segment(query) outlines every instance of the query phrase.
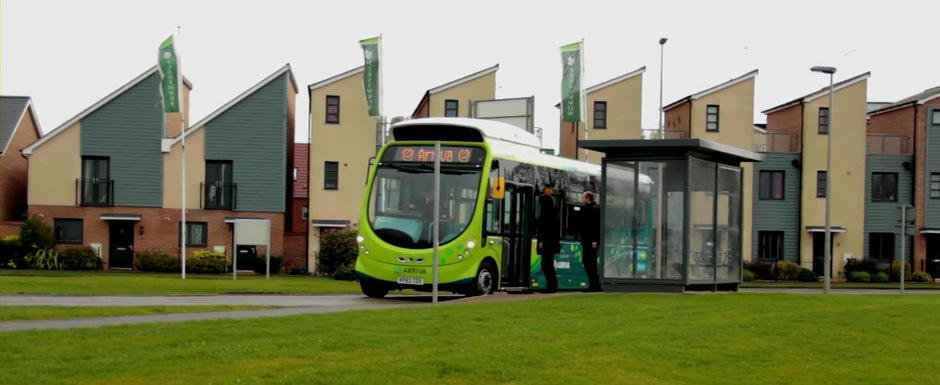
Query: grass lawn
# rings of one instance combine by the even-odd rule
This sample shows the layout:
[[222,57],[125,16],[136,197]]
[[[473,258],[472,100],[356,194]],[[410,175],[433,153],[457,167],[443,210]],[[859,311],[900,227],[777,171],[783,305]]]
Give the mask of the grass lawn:
[[[823,282],[745,282],[741,284],[741,288],[781,287],[812,288],[823,288]],[[862,288],[885,289],[899,289],[899,283],[870,283],[848,282],[831,282],[831,287],[836,288]],[[940,289],[940,283],[921,283],[905,282],[905,289]]]
[[57,319],[140,315],[199,312],[242,310],[269,308],[269,306],[239,305],[194,305],[192,306],[81,306],[0,306],[0,322],[26,320],[36,320]]
[[233,281],[230,275],[201,275],[189,274],[186,280],[181,280],[179,274],[124,272],[87,272],[20,270],[0,270],[0,294],[137,294],[200,294],[247,293],[322,294],[360,293],[358,283],[354,281],[339,281],[328,278],[300,276],[273,276],[267,281],[263,275],[243,275]]
[[241,383],[312,384],[478,384],[482,383],[543,384],[865,384],[938,383],[937,365],[940,295],[897,296],[750,294],[665,295],[661,294],[604,294],[563,296],[519,301],[461,304],[269,318],[140,325],[73,330],[6,332],[1,335],[0,362],[8,363],[0,373],[0,383],[141,384]]

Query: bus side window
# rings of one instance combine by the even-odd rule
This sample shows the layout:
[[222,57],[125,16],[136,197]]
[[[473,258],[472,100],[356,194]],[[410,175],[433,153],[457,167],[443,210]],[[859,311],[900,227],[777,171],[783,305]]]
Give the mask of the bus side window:
[[562,222],[562,239],[568,241],[580,241],[580,229],[581,221],[582,205],[571,203],[565,203],[564,208]]
[[499,200],[488,198],[485,202],[484,225],[484,231],[486,235],[496,235],[500,234],[501,230],[500,226],[501,222],[500,217],[500,206],[501,200]]

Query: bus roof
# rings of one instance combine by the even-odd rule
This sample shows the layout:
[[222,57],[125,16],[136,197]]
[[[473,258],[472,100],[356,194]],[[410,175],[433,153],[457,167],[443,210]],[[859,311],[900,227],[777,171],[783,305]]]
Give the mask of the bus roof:
[[[493,152],[493,157],[538,165],[551,168],[600,176],[601,172],[600,166],[557,156],[541,153],[537,137],[515,126],[502,122],[491,120],[464,118],[424,118],[404,121],[392,125],[392,131],[396,140],[433,140],[480,141],[487,143]],[[440,131],[446,128],[446,132]]]

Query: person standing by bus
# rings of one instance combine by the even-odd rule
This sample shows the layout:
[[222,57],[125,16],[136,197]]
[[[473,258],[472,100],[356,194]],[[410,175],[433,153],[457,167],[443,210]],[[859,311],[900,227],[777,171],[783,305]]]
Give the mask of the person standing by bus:
[[581,238],[580,242],[582,246],[582,262],[585,271],[588,277],[589,286],[586,291],[591,292],[596,292],[603,291],[599,280],[597,259],[601,224],[600,223],[599,209],[595,201],[593,192],[589,191],[585,191],[582,198],[584,205],[582,209],[582,213]]
[[554,257],[560,250],[560,224],[556,207],[551,193],[552,189],[546,185],[538,199],[540,213],[537,223],[538,253],[541,257],[541,267],[546,279],[546,284],[545,293],[553,293],[557,291],[557,278],[554,263]]

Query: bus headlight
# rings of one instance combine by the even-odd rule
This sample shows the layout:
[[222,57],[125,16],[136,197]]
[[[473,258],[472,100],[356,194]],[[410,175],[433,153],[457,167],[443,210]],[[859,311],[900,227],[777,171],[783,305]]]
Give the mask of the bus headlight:
[[466,243],[466,247],[469,249],[473,249],[476,245],[476,242],[473,240],[471,240]]
[[364,237],[360,235],[357,235],[356,239],[357,243],[363,243],[364,241]]

